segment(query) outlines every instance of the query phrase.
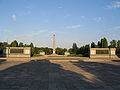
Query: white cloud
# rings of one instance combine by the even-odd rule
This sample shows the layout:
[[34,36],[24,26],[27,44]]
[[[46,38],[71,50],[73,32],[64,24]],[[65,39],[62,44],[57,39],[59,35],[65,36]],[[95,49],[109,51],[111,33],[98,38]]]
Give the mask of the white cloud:
[[11,17],[13,21],[16,21],[16,15],[14,13]]
[[82,27],[79,25],[72,25],[70,26],[66,26],[66,28],[74,29]]
[[120,1],[113,1],[113,3],[112,1],[110,5],[107,5],[107,8],[111,8],[109,9],[114,8],[120,8]]
[[92,19],[95,21],[98,22],[102,21],[102,17],[97,17]]

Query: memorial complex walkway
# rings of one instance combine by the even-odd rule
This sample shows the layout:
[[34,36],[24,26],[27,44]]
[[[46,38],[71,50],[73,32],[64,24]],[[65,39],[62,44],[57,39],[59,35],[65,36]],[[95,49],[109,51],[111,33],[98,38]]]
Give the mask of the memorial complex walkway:
[[50,58],[44,59],[26,60],[20,61],[0,60],[0,90],[120,90],[120,60],[108,60],[110,61],[104,60],[97,60],[85,61],[85,59],[77,58],[73,58],[73,61],[71,58],[67,58],[61,57],[63,58],[58,57],[52,58],[48,57]]

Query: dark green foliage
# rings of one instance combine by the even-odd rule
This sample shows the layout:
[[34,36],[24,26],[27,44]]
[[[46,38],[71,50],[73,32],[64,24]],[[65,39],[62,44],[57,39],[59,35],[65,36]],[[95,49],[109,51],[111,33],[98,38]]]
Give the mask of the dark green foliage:
[[77,52],[78,48],[76,43],[73,43],[72,50],[73,48],[73,54],[77,54]]
[[53,53],[53,49],[51,48],[46,47],[42,47],[41,49],[40,47],[40,51],[46,52],[44,53],[47,55],[49,55]]
[[82,54],[84,56],[89,56],[90,47],[88,43],[87,45],[80,47],[79,52],[78,54]]
[[11,42],[10,46],[13,47],[18,47],[18,43],[15,39],[13,42]]
[[117,48],[120,48],[120,40],[118,40],[117,43]]
[[39,57],[44,55],[36,54],[35,54],[31,57]]
[[67,51],[71,54],[73,54],[73,49],[71,48]]
[[10,45],[6,42],[2,42],[4,43],[0,42],[0,57],[2,55],[3,51],[4,48],[9,46]]
[[101,41],[101,48],[108,48],[108,43],[106,38],[102,38]]
[[71,48],[67,51],[71,54],[77,54],[78,50],[77,44],[75,43],[74,42],[72,48]]
[[60,55],[64,55],[64,53],[68,50],[64,48],[65,49],[61,48],[56,48],[56,54]]
[[24,47],[30,47],[30,45],[26,44],[25,43]]
[[4,43],[0,42],[0,56],[2,54],[3,50],[3,44]]
[[101,43],[102,42],[98,41],[98,48],[101,48]]
[[36,47],[31,48],[32,50],[31,54],[33,55],[31,56],[35,56],[36,54],[40,54],[40,52],[45,52],[46,55],[48,55],[52,54],[52,48],[45,47],[44,49],[44,47],[40,48]]
[[86,46],[85,44],[84,55],[85,56],[89,56],[90,47],[88,43]]
[[39,54],[40,50],[39,48],[35,47],[34,48],[30,48],[32,49],[31,52],[32,56],[35,54]]
[[119,58],[120,56],[120,40],[118,40],[117,43],[116,53],[118,56]]
[[110,40],[110,48],[116,48],[117,44],[116,40],[112,40],[111,42]]
[[[76,44],[73,44],[73,47],[68,50],[68,51],[71,55],[69,56],[89,56],[89,52],[90,48],[89,44],[86,45],[79,48],[78,48]],[[73,48],[74,48],[74,49],[73,50]]]
[[91,48],[97,48],[97,46],[93,41],[91,44]]
[[19,47],[23,47],[24,46],[22,42],[20,42],[19,45]]
[[67,56],[74,57],[84,57],[84,55],[82,54],[71,54]]
[[33,43],[30,43],[30,47],[33,48],[34,47]]
[[3,46],[4,48],[9,46],[10,45],[6,42],[3,42]]

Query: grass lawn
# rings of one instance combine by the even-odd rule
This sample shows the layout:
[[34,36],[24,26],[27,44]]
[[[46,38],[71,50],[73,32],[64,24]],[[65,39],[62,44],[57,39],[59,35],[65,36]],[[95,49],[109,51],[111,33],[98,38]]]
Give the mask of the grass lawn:
[[68,55],[68,57],[84,57],[84,55],[82,54],[70,54],[72,55]]
[[31,57],[39,57],[44,55],[36,54],[35,54]]

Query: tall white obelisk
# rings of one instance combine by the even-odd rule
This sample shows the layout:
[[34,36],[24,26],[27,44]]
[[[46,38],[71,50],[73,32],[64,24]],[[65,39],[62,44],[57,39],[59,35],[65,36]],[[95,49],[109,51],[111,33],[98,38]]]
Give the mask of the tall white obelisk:
[[56,45],[55,38],[55,34],[53,34],[53,54],[57,54],[55,53]]

